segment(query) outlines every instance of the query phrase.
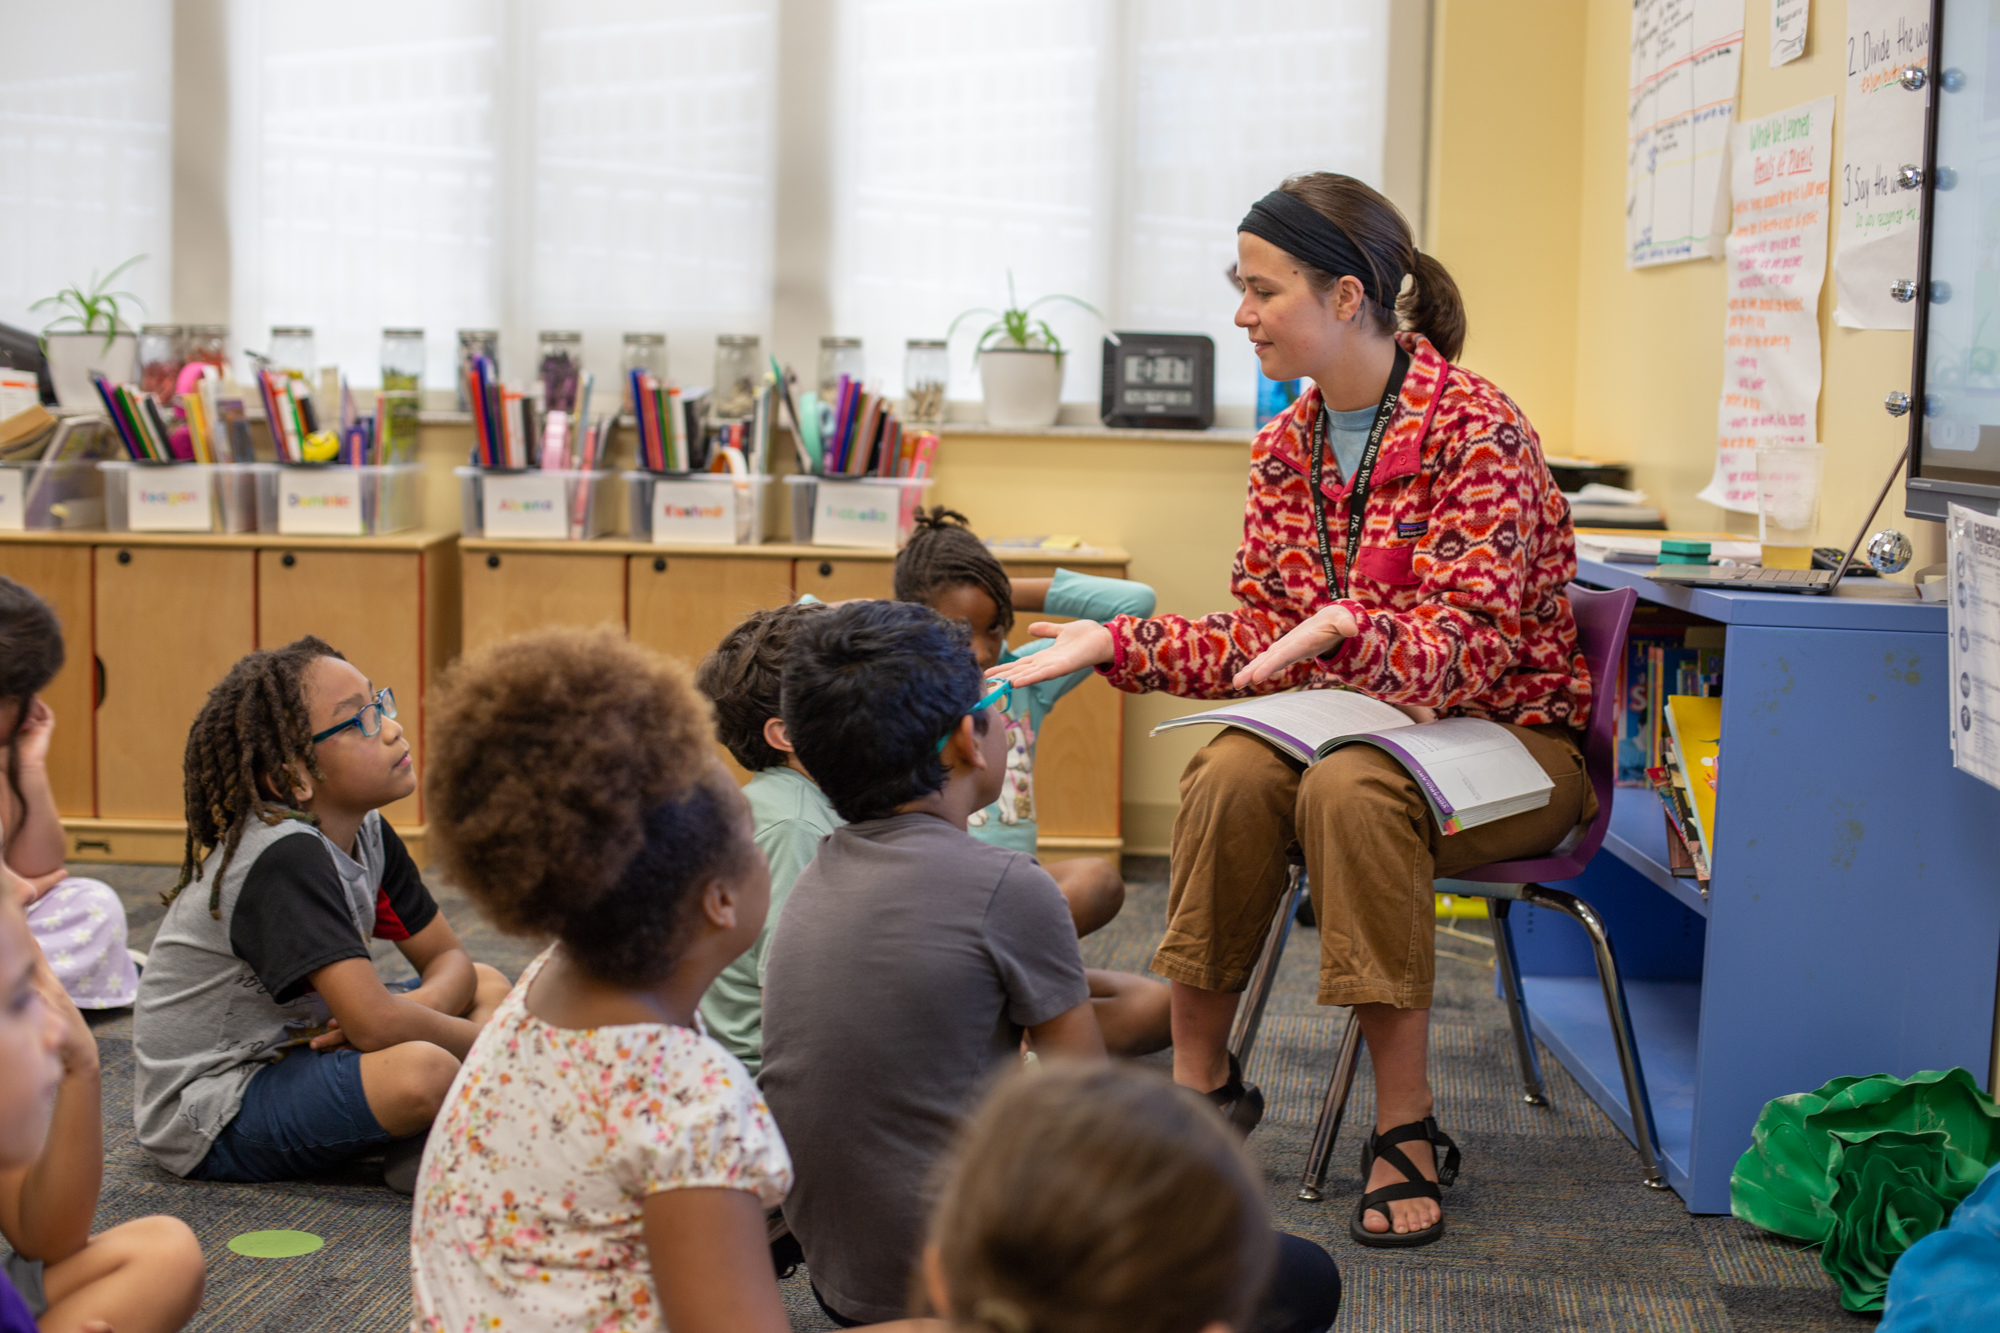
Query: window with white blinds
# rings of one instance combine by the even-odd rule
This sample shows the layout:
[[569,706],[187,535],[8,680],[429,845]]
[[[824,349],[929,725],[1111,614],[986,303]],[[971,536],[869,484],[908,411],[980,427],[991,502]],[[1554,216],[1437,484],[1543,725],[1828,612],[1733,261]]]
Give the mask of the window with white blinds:
[[[871,377],[899,390],[902,338],[939,336],[959,310],[1003,303],[1010,269],[1022,300],[1057,291],[1091,302],[1115,328],[1208,333],[1218,344],[1217,402],[1237,405],[1253,401],[1257,366],[1231,317],[1236,301],[1222,274],[1234,257],[1235,225],[1252,202],[1293,172],[1331,169],[1381,184],[1387,79],[1389,0],[849,0],[841,0],[832,311],[839,331],[864,337]],[[1064,398],[1096,399],[1102,322],[1061,303],[1046,308],[1051,325],[1071,348]],[[978,397],[971,356],[975,320],[954,340],[952,397]]]
[[145,310],[127,304],[123,313],[132,324],[167,319],[171,269],[170,169],[171,40],[169,7],[149,0],[106,0],[92,5],[35,5],[33,14],[10,12],[4,27],[5,66],[0,71],[0,322],[40,332],[55,312],[28,310],[31,304],[69,285],[89,286],[91,278],[138,254],[149,257],[120,275],[113,286],[138,294]]
[[426,329],[430,386],[454,384],[458,328],[499,328],[506,377],[530,380],[537,331],[554,327],[584,332],[586,361],[605,376],[616,370],[623,331],[666,332],[679,379],[705,381],[716,332],[760,332],[769,324],[774,78],[775,0],[727,3],[549,0],[502,5],[480,0],[355,0],[332,25],[323,10],[272,0],[246,0],[232,17],[237,152],[233,303],[238,340],[261,349],[272,325],[313,327],[319,363],[339,365],[357,385],[377,382],[381,329],[407,325]]

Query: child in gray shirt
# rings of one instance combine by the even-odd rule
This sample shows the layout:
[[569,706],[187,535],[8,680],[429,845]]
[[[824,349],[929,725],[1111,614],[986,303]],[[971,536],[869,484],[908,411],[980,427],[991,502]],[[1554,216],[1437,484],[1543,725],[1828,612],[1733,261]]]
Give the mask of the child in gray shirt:
[[843,1323],[888,1319],[904,1313],[930,1203],[929,1177],[989,1078],[1017,1059],[1024,1032],[1040,1056],[1104,1057],[1073,922],[1056,882],[1029,856],[977,841],[966,833],[968,817],[996,799],[1005,766],[1004,700],[984,687],[964,630],[920,605],[857,601],[814,617],[800,628],[783,680],[782,716],[796,752],[849,823],[831,834],[796,883],[769,948],[764,1005],[764,1091],[793,1155],[798,1181],[783,1207],[823,1306]]

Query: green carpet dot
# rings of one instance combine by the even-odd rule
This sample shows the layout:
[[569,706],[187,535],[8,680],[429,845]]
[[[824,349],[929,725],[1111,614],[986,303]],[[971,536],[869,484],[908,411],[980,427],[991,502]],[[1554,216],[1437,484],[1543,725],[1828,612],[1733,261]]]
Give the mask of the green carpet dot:
[[308,1232],[282,1229],[253,1231],[240,1234],[227,1242],[227,1247],[236,1254],[259,1259],[272,1259],[298,1257],[321,1249],[325,1243],[321,1237]]

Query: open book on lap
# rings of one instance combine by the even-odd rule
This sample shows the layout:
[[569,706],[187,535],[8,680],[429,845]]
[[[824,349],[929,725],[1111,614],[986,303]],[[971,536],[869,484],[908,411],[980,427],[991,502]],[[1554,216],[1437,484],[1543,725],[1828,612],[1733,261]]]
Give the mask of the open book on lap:
[[1354,691],[1325,689],[1260,696],[1171,720],[1155,728],[1152,734],[1184,727],[1220,724],[1253,732],[1308,766],[1348,743],[1375,745],[1403,765],[1423,790],[1442,831],[1449,834],[1547,805],[1555,784],[1515,735],[1500,724],[1482,719],[1455,717],[1418,724],[1394,707]]

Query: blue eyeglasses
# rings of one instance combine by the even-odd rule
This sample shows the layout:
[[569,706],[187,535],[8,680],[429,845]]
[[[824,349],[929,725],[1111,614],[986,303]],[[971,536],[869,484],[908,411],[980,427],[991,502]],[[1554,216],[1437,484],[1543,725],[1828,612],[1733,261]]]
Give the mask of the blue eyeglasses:
[[311,737],[312,743],[318,744],[351,727],[357,729],[365,737],[372,738],[379,734],[383,716],[392,719],[397,718],[397,710],[392,690],[386,686],[376,694],[372,702],[363,706],[356,715]]
[[[1009,710],[1014,687],[1011,681],[990,681],[986,684],[994,687],[974,704],[963,716],[975,714],[998,702],[998,706],[1003,714]],[[954,728],[938,741],[935,752],[940,755],[952,736],[956,732],[956,723]]]

